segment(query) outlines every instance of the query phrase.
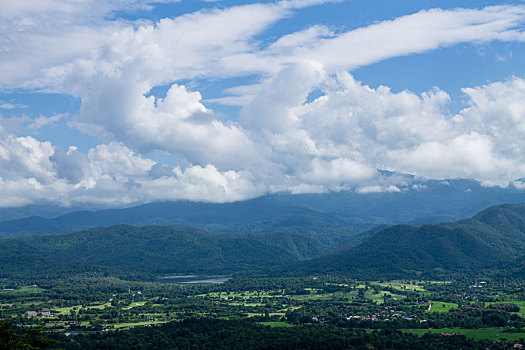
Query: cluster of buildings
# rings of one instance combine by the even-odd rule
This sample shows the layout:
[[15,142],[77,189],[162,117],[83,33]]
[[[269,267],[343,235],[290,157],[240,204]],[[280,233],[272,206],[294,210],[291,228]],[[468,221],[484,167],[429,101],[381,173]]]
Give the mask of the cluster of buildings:
[[[403,311],[398,311],[391,309],[387,311],[384,310],[372,315],[353,315],[345,317],[348,320],[357,319],[361,320],[382,321],[388,321],[395,318],[401,318],[407,320],[411,320],[414,318],[405,316]],[[426,320],[422,320],[419,322],[426,322]]]
[[25,316],[29,318],[38,316],[47,317],[51,316],[51,312],[50,309],[46,308],[43,308],[39,311],[27,311],[25,312]]

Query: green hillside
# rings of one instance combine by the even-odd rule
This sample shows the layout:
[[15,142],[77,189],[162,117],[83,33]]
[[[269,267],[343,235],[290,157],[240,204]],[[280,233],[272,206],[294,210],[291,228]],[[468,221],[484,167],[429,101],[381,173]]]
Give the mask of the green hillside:
[[494,206],[481,212],[470,219],[456,222],[417,226],[399,225],[380,230],[368,240],[356,246],[337,253],[294,265],[289,270],[296,272],[319,273],[342,272],[367,277],[433,276],[445,273],[477,272],[481,269],[495,270],[505,266],[510,266],[521,258],[525,251],[525,204]]
[[70,234],[50,236],[37,236],[0,240],[0,277],[19,276],[37,276],[86,271],[100,272],[116,270],[131,273],[230,273],[245,270],[259,269],[291,262],[317,255],[325,248],[315,240],[294,234],[247,235],[235,234],[214,234],[199,230],[160,226],[139,227],[126,225],[120,225],[107,228],[99,228]]

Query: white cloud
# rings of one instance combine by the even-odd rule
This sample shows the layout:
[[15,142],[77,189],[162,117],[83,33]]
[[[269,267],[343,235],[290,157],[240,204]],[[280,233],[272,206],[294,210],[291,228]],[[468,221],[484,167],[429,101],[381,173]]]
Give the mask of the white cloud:
[[211,164],[204,167],[198,166],[194,166],[187,168],[183,171],[177,168],[174,169],[175,176],[159,178],[144,184],[147,196],[146,200],[150,201],[158,198],[169,199],[181,199],[202,201],[203,200],[217,202],[226,202],[244,199],[263,194],[266,186],[258,185],[251,181],[249,175],[242,172],[229,171],[221,172]]
[[[525,17],[525,6],[496,6],[479,9],[429,10],[337,34],[326,26],[315,24],[305,30],[285,34],[266,47],[254,37],[279,20],[292,15],[293,10],[330,1],[285,1],[263,4],[259,3],[222,9],[206,10],[173,18],[162,19],[155,25],[144,22],[130,23],[106,20],[107,15],[117,10],[143,8],[153,1],[133,1],[127,9],[121,1],[71,1],[61,8],[51,0],[42,2],[43,11],[29,11],[25,6],[14,6],[15,19],[0,27],[0,32],[5,33],[3,47],[7,48],[0,56],[3,68],[0,86],[20,86],[25,81],[29,86],[57,88],[55,79],[70,70],[88,70],[87,74],[93,74],[95,67],[103,66],[107,73],[135,75],[135,79],[145,80],[150,87],[196,77],[228,77],[246,74],[274,75],[286,64],[301,62],[319,62],[330,73],[350,69],[392,57],[414,54],[465,42],[524,41],[525,35],[522,30]],[[67,63],[76,59],[84,60],[67,69]],[[17,31],[12,30],[13,26],[19,26]],[[54,21],[47,20],[53,15]]]
[[31,121],[27,128],[30,130],[37,130],[47,125],[56,123],[57,122],[63,119],[68,116],[65,114],[57,114],[50,117],[40,116]]
[[[0,206],[19,205],[46,200],[67,204],[88,202],[109,205],[120,205],[163,199],[182,199],[220,202],[244,199],[265,193],[278,191],[303,192],[323,192],[328,190],[353,189],[360,193],[405,191],[417,184],[417,180],[377,172],[378,168],[419,175],[424,178],[468,177],[477,179],[488,185],[512,185],[520,189],[523,181],[514,181],[525,173],[525,158],[520,151],[525,145],[519,129],[525,114],[519,107],[525,92],[525,83],[518,78],[465,90],[470,105],[455,116],[443,112],[450,98],[443,91],[435,90],[418,96],[407,91],[394,93],[385,87],[373,89],[356,81],[347,73],[332,77],[320,74],[316,67],[302,65],[277,76],[274,82],[264,86],[271,90],[278,86],[287,86],[286,82],[314,76],[325,78],[308,80],[312,87],[322,87],[324,95],[308,104],[300,95],[283,96],[279,104],[279,114],[293,121],[285,128],[276,127],[280,120],[271,120],[261,126],[245,129],[239,125],[231,125],[249,140],[254,155],[260,158],[258,163],[250,163],[239,157],[230,158],[233,170],[226,165],[221,169],[210,162],[171,167],[141,156],[119,141],[102,144],[84,153],[73,147],[64,151],[48,142],[40,142],[30,136],[18,137],[4,133],[0,143]],[[209,113],[199,102],[199,96],[176,85],[164,100],[152,101],[146,117],[152,120],[167,112],[170,123],[180,128],[198,113]],[[274,98],[262,91],[259,97]],[[306,96],[311,88],[304,88],[301,93]],[[161,134],[161,127],[150,135]],[[213,142],[208,146],[211,153],[215,146]],[[174,135],[174,131],[168,129],[167,134]],[[251,113],[249,107],[242,113]],[[205,117],[201,122],[209,125]]]
[[[446,108],[450,98],[445,92],[437,89],[419,95],[406,91],[394,93],[384,86],[373,89],[356,81],[347,73],[342,73],[333,78],[328,77],[321,83],[317,80],[304,80],[317,70],[303,65],[278,76],[266,88],[269,93],[263,88],[255,100],[243,110],[243,117],[252,133],[256,132],[261,142],[272,147],[272,161],[280,162],[286,174],[299,177],[304,183],[329,185],[347,183],[379,181],[370,169],[383,169],[430,178],[464,177],[477,179],[489,185],[505,185],[524,174],[525,168],[524,146],[522,137],[525,114],[524,105],[525,82],[518,78],[465,90],[470,105],[457,115],[449,115]],[[325,95],[309,103],[304,103],[308,92],[320,85]],[[294,81],[299,87],[289,98],[285,90]],[[366,185],[364,190],[375,189],[374,185]],[[259,118],[255,125],[250,118]],[[351,178],[352,173],[364,175]],[[382,191],[390,189],[379,186]]]
[[171,86],[165,98],[145,97],[140,90],[135,89],[131,86],[121,86],[119,82],[104,84],[93,94],[84,98],[80,117],[75,120],[72,125],[94,135],[103,135],[107,141],[122,141],[129,145],[145,152],[156,149],[183,156],[191,162],[205,165],[212,163],[224,169],[240,168],[240,163],[247,165],[261,161],[252,142],[242,129],[232,123],[225,123],[216,119],[212,112],[202,106],[200,93],[187,91],[185,87],[175,84]]
[[53,181],[53,175],[52,164],[49,159],[54,153],[54,149],[50,142],[39,142],[35,139],[29,136],[23,137],[16,137],[12,135],[8,135],[0,140],[0,173],[2,178],[10,180],[23,179],[27,179],[32,178],[41,183],[46,184]]
[[[267,82],[259,91],[255,97],[243,110],[241,114],[241,121],[243,125],[250,129],[261,130],[267,130],[271,132],[280,132],[297,128],[297,118],[293,107],[300,107],[305,101],[306,97],[313,87],[319,84],[322,80],[324,73],[322,66],[312,64],[304,65],[292,65],[281,70],[275,78]],[[293,81],[293,88],[291,84]]]
[[339,186],[342,184],[353,184],[368,180],[377,176],[377,170],[366,165],[347,159],[340,158],[329,161],[321,160],[317,158],[314,158],[311,163],[311,170],[302,176],[305,182],[312,182],[328,186],[332,184]]
[[94,203],[104,205],[120,205],[152,201],[160,199],[184,199],[200,201],[226,202],[243,199],[262,194],[267,189],[264,184],[256,184],[250,174],[243,172],[228,171],[222,172],[212,165],[202,166],[190,166],[185,169],[177,167],[153,177],[151,173],[153,168],[168,167],[134,153],[127,147],[118,143],[102,144],[85,154],[72,147],[66,152],[48,142],[39,142],[31,137],[16,137],[9,134],[0,144],[0,207],[24,205],[41,202],[56,202],[66,205],[85,203]]
[[[413,54],[462,43],[501,41],[524,41],[525,6],[497,6],[480,9],[428,10],[344,32],[319,24],[275,38],[274,42],[260,42],[257,36],[279,20],[293,15],[295,9],[327,2],[319,0],[296,0],[253,4],[222,9],[204,10],[152,23],[146,21],[130,22],[109,19],[119,10],[146,8],[156,1],[60,1],[45,0],[30,8],[28,0],[9,4],[1,14],[0,39],[0,86],[6,88],[35,87],[79,97],[82,106],[69,125],[100,138],[103,143],[85,153],[73,147],[65,151],[49,142],[39,142],[34,138],[13,136],[24,128],[30,131],[60,120],[64,115],[37,118],[17,117],[0,119],[0,193],[2,206],[46,199],[63,203],[92,202],[112,205],[164,199],[232,201],[274,191],[308,192],[355,188],[358,192],[401,191],[409,186],[404,178],[382,176],[377,168],[435,178],[472,177],[489,184],[505,184],[523,175],[525,165],[523,133],[525,129],[525,83],[521,78],[464,89],[468,107],[453,116],[446,111],[451,97],[438,88],[419,95],[408,91],[393,93],[386,85],[374,89],[355,80],[347,70],[392,57]],[[225,96],[203,101],[201,93],[178,82],[184,79],[216,79],[236,77],[254,75],[259,83],[225,89]],[[238,119],[222,120],[204,103],[220,103],[243,107]],[[178,166],[168,166],[147,158],[147,153],[160,150],[180,160]],[[164,98],[148,95],[158,85],[170,86]],[[307,98],[313,90],[321,90],[322,96],[310,102]],[[15,105],[3,103],[2,108],[11,108]]]
[[178,80],[204,76],[225,77],[230,76],[229,68],[225,68],[222,61],[229,56],[260,50],[254,37],[279,20],[291,15],[293,9],[324,2],[326,1],[287,1],[252,4],[221,9],[203,10],[173,18],[164,18],[154,24],[148,23],[137,24],[137,28],[121,23],[121,28],[114,28],[111,34],[104,33],[106,39],[90,57],[83,56],[73,64],[57,64],[45,70],[47,78],[37,83],[64,89],[69,93],[73,91],[81,95],[75,87],[70,85],[60,86],[65,81],[73,84],[73,79],[100,74],[108,78],[123,77],[131,83],[143,82],[142,88],[149,89],[157,85],[164,85]]
[[140,9],[147,10],[152,8],[152,4],[158,3],[177,2],[181,0],[132,0],[128,1],[116,0],[18,0],[16,1],[3,1],[0,13],[0,68],[0,87],[7,88],[25,86],[41,88],[43,71],[53,66],[65,64],[79,58],[89,58],[96,54],[97,49],[116,31],[130,25],[121,20],[109,20],[118,11],[132,12]]
[[5,117],[0,114],[0,129],[7,133],[17,134],[24,133],[35,133],[41,128],[47,125],[53,124],[61,120],[67,116],[66,114],[58,114],[47,117],[41,115],[35,118],[31,118],[26,115],[17,115]]
[[139,9],[152,9],[152,4],[161,3],[179,2],[181,0],[129,0],[125,1],[119,0],[43,0],[36,1],[30,0],[18,0],[16,1],[4,1],[2,4],[2,13],[0,13],[0,17],[11,18],[20,18],[25,19],[25,22],[30,23],[31,16],[35,16],[47,18],[54,14],[58,19],[65,20],[64,15],[72,16],[84,14],[84,19],[100,18],[105,16],[114,11],[120,10],[133,11]]
[[494,151],[494,140],[488,136],[472,133],[439,142],[435,141],[425,142],[418,145],[413,149],[400,149],[388,152],[388,156],[392,164],[396,164],[400,169],[426,177],[439,178],[455,177],[474,178],[485,180],[491,180],[500,184],[507,184],[517,172],[521,166],[506,158]]
[[390,58],[425,52],[462,43],[478,43],[496,41],[525,41],[525,33],[522,29],[525,21],[525,6],[493,6],[480,9],[461,9],[445,10],[437,9],[425,10],[388,21],[383,21],[369,26],[335,34],[325,27],[317,25],[303,31],[289,34],[282,37],[274,43],[258,51],[233,54],[222,59],[222,68],[231,74],[241,74],[256,73],[275,74],[283,65],[300,62],[316,62],[322,64],[329,73],[352,69]]
[[423,52],[464,42],[484,42],[496,40],[509,41],[525,41],[525,33],[521,30],[525,19],[525,6],[495,6],[482,9],[458,9],[450,10],[432,9],[401,17],[344,33],[332,39],[326,39],[318,43],[314,47],[298,55],[321,62],[331,71],[337,71],[343,69],[348,69],[376,62],[387,58]]
[[14,109],[21,109],[26,108],[29,106],[22,104],[16,104],[9,102],[4,102],[0,101],[0,109],[5,109],[9,110]]

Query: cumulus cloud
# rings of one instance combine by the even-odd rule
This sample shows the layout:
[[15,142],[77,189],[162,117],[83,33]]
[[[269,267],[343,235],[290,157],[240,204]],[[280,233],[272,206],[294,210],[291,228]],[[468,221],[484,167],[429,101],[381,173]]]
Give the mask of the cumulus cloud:
[[[383,169],[430,178],[464,177],[478,179],[489,185],[505,185],[523,175],[525,162],[523,151],[522,125],[525,114],[523,107],[524,80],[517,78],[474,88],[464,89],[469,106],[456,115],[450,115],[447,108],[450,98],[446,92],[436,89],[417,95],[408,91],[396,93],[383,86],[373,89],[357,81],[349,73],[341,73],[333,77],[329,76],[322,82],[310,80],[308,87],[299,89],[303,93],[290,98],[277,87],[287,85],[282,80],[301,82],[316,70],[303,67],[276,77],[274,84],[268,84],[269,96],[263,89],[254,100],[255,108],[250,103],[242,112],[263,120],[264,125],[257,125],[258,135],[262,143],[272,146],[274,162],[285,160],[294,175],[309,184],[323,183],[325,187],[335,183],[341,184],[364,183],[371,179],[377,180],[377,176],[372,169]],[[323,88],[323,95],[310,103],[304,102],[308,92],[318,87]],[[360,191],[380,190],[389,191],[388,186],[369,185]]]
[[256,184],[249,174],[230,170],[222,172],[212,165],[202,166],[190,166],[184,169],[177,167],[169,167],[138,155],[122,144],[118,143],[102,144],[84,154],[72,146],[67,152],[47,142],[40,142],[31,137],[17,137],[9,134],[0,144],[0,207],[23,205],[38,202],[57,202],[63,205],[90,203],[105,205],[117,205],[138,203],[164,199],[183,199],[201,201],[228,202],[262,194],[267,189],[262,185]]
[[[328,75],[316,66],[302,65],[288,68],[262,87],[257,99],[243,110],[240,122],[231,124],[249,143],[247,157],[252,152],[261,162],[251,163],[237,153],[228,160],[232,165],[218,161],[223,168],[213,165],[213,153],[200,164],[189,164],[185,167],[162,164],[141,155],[122,142],[111,142],[99,145],[85,153],[73,147],[65,151],[49,142],[40,142],[30,136],[18,137],[4,131],[0,145],[0,180],[3,200],[0,205],[20,205],[45,199],[66,204],[89,202],[110,205],[130,204],[161,199],[182,199],[224,202],[243,199],[269,192],[288,191],[295,193],[353,189],[360,193],[405,191],[419,186],[416,180],[377,171],[382,168],[399,173],[410,173],[425,178],[468,177],[478,179],[488,185],[512,185],[517,188],[523,188],[520,178],[525,171],[525,158],[521,151],[524,146],[520,130],[525,114],[521,109],[521,102],[525,94],[525,82],[518,78],[463,90],[469,105],[455,115],[448,113],[446,107],[450,99],[446,92],[436,89],[419,95],[406,91],[395,93],[383,86],[373,89],[356,80],[349,74]],[[198,95],[176,84],[163,100],[150,97],[149,109],[138,109],[139,113],[130,115],[134,121],[119,129],[121,134],[129,126],[129,143],[140,147],[165,131],[169,136],[179,135],[178,131],[158,125],[148,140],[139,129],[152,126],[139,123],[141,116],[151,119],[168,117],[174,128],[184,128],[184,123],[220,124],[199,101]],[[280,94],[278,88],[287,86],[290,81],[305,81],[304,88],[289,94]],[[222,149],[213,142],[206,146],[208,136],[191,144],[205,146],[211,152]],[[269,114],[263,107],[278,98],[271,110],[277,115],[262,121],[254,121]],[[306,97],[312,89],[322,89],[323,95],[312,101],[307,101]],[[186,156],[190,159],[201,159],[187,150]],[[167,138],[162,144],[174,144]]]
[[102,135],[107,141],[121,141],[142,151],[163,150],[173,154],[179,154],[194,163],[205,164],[212,163],[222,168],[238,168],[241,163],[248,164],[260,161],[252,141],[237,124],[220,122],[201,102],[201,94],[189,91],[183,86],[172,84],[165,98],[145,97],[142,91],[129,86],[123,86],[119,83],[107,84],[84,98],[80,116],[73,121],[72,125],[96,136]]
[[115,32],[133,25],[122,19],[112,20],[120,10],[128,13],[140,10],[151,10],[157,3],[176,3],[181,0],[131,0],[127,1],[117,0],[18,0],[16,1],[3,1],[0,16],[0,82],[0,87],[8,88],[21,86],[38,88],[42,86],[40,79],[44,70],[57,65],[65,64],[79,58],[89,58],[95,55],[99,47]]

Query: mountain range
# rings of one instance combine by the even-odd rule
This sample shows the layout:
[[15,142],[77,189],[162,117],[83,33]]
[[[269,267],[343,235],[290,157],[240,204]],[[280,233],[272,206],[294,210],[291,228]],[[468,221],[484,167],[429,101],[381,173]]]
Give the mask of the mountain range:
[[[60,234],[93,228],[124,224],[144,226],[151,225],[170,225],[195,228],[216,232],[267,232],[308,233],[326,244],[333,246],[351,242],[359,242],[354,235],[381,225],[410,224],[415,225],[464,219],[491,205],[525,202],[525,191],[516,188],[486,187],[475,181],[460,179],[441,181],[426,181],[415,183],[413,178],[406,178],[406,186],[387,192],[359,193],[352,191],[345,191],[315,194],[277,194],[231,203],[206,203],[183,201],[150,203],[128,208],[96,210],[75,210],[76,208],[55,208],[51,206],[33,206],[15,209],[0,209],[0,218],[16,218],[0,222],[0,238],[37,234]],[[23,216],[33,213],[43,213],[38,216]]]
[[432,278],[457,274],[499,273],[503,271],[522,273],[525,248],[525,204],[506,204],[488,208],[468,219],[451,222],[413,226],[404,224],[377,228],[358,235],[363,242],[331,247],[309,234],[293,233],[231,233],[209,232],[197,229],[162,226],[142,226],[118,225],[59,235],[38,235],[0,240],[0,278],[38,278],[62,276],[81,272],[137,275],[145,274],[149,277],[165,273],[227,273],[246,272],[279,275],[345,274],[361,278]]

